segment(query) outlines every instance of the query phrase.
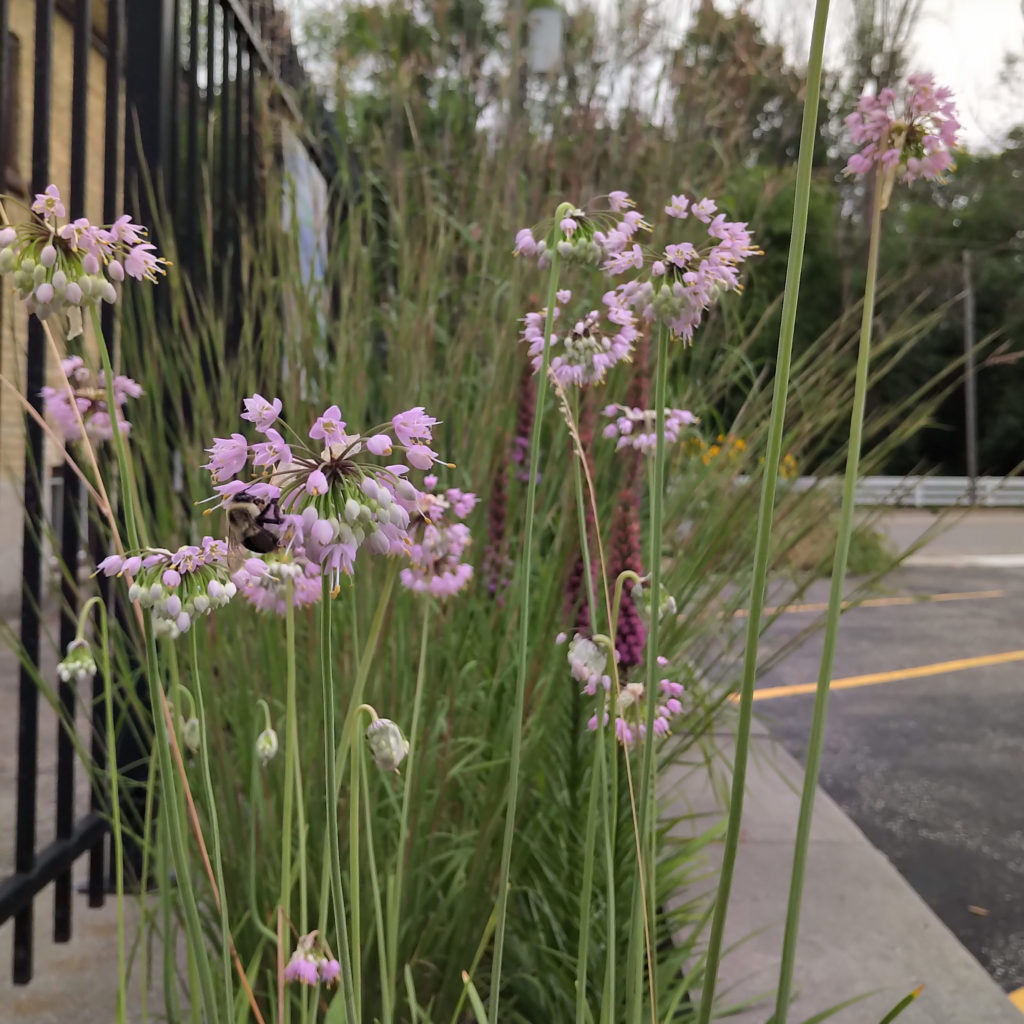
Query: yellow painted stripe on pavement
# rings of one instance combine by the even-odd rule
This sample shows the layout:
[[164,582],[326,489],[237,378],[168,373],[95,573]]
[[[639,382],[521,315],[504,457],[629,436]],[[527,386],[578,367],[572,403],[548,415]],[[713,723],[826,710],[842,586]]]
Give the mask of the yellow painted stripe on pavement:
[[[842,609],[858,607],[891,607],[944,602],[1001,598],[1005,596],[1005,591],[1000,589],[983,591],[942,593],[931,595],[908,595],[843,602]],[[764,613],[769,615],[777,613],[787,614],[794,613],[822,612],[827,610],[828,603],[810,603],[783,607],[773,606],[765,606]],[[746,609],[739,609],[734,612],[735,617],[746,617],[750,612]]]
[[[1024,661],[1024,649],[1001,653],[943,662],[886,672],[861,675],[832,680],[830,689],[837,690],[860,687],[949,673],[969,669]],[[807,683],[766,688],[755,690],[753,696],[754,700],[763,700],[814,693],[817,688],[817,683]]]
[[1024,987],[1016,989],[1015,991],[1009,993],[1009,998],[1012,1005],[1023,1012],[1024,1012]]

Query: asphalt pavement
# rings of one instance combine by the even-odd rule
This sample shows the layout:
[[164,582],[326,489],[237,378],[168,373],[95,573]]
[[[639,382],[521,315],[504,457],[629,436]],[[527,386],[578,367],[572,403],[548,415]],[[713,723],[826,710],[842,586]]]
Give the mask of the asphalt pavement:
[[[1020,791],[1024,761],[1024,568],[1015,568],[1024,550],[1024,513],[976,514],[956,527],[961,535],[928,545],[863,605],[844,612],[836,656],[820,784],[1008,994],[1024,985],[1024,802]],[[756,712],[775,738],[801,763],[805,755],[813,702],[810,684],[816,679],[822,643],[820,632],[760,678]],[[764,644],[767,652],[796,635],[822,611],[817,604],[828,599],[824,580],[808,594],[806,609],[780,616]],[[926,522],[927,513],[910,513],[892,519],[904,536]]]

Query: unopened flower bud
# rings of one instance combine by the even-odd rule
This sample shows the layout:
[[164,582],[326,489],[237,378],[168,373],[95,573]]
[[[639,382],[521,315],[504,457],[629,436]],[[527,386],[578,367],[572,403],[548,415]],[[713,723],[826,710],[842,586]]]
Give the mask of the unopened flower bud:
[[82,639],[77,639],[68,644],[66,656],[57,666],[58,677],[64,682],[70,682],[74,680],[81,683],[93,678],[96,674],[97,667],[88,643]]
[[366,733],[372,755],[378,766],[385,771],[394,773],[407,754],[410,746],[398,725],[389,719],[379,718],[370,724]]
[[256,742],[256,754],[261,764],[265,765],[274,758],[278,751],[279,747],[279,741],[276,733],[272,728],[267,728],[258,735]]
[[183,744],[190,753],[194,754],[198,752],[200,745],[201,736],[200,729],[200,724],[197,718],[193,716],[184,722],[182,729],[182,736]]
[[47,244],[42,250],[40,254],[40,261],[41,265],[48,268],[53,266],[56,262],[57,254],[56,248],[51,244]]

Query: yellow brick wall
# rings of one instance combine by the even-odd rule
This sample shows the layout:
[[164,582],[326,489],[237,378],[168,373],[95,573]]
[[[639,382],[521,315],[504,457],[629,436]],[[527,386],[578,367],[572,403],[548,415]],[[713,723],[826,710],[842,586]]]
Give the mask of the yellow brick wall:
[[[58,186],[66,202],[70,187],[70,151],[73,59],[73,34],[71,22],[58,11],[54,22],[52,99],[50,117],[50,180]],[[16,165],[23,185],[28,189],[31,175],[35,0],[13,0],[10,9],[10,30],[20,42],[19,110]],[[104,164],[105,90],[105,61],[101,51],[90,49],[86,187],[87,197],[85,216],[95,223],[101,223]],[[24,390],[27,329],[23,307],[6,286],[0,299],[0,373]],[[3,481],[19,489],[24,466],[24,410],[17,398],[5,387],[0,390],[0,471]],[[47,382],[55,386],[59,381],[59,370],[49,350],[47,354]],[[48,441],[47,464],[56,466],[61,457]],[[14,219],[25,215],[19,208],[8,202],[9,213]],[[33,196],[16,196],[27,204]]]

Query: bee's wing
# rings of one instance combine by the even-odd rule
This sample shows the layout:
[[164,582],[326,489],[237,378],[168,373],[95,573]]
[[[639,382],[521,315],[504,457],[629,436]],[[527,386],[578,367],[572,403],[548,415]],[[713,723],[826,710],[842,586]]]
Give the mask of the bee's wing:
[[244,563],[252,554],[229,532],[227,543],[227,559],[229,572],[232,576],[243,567]]

